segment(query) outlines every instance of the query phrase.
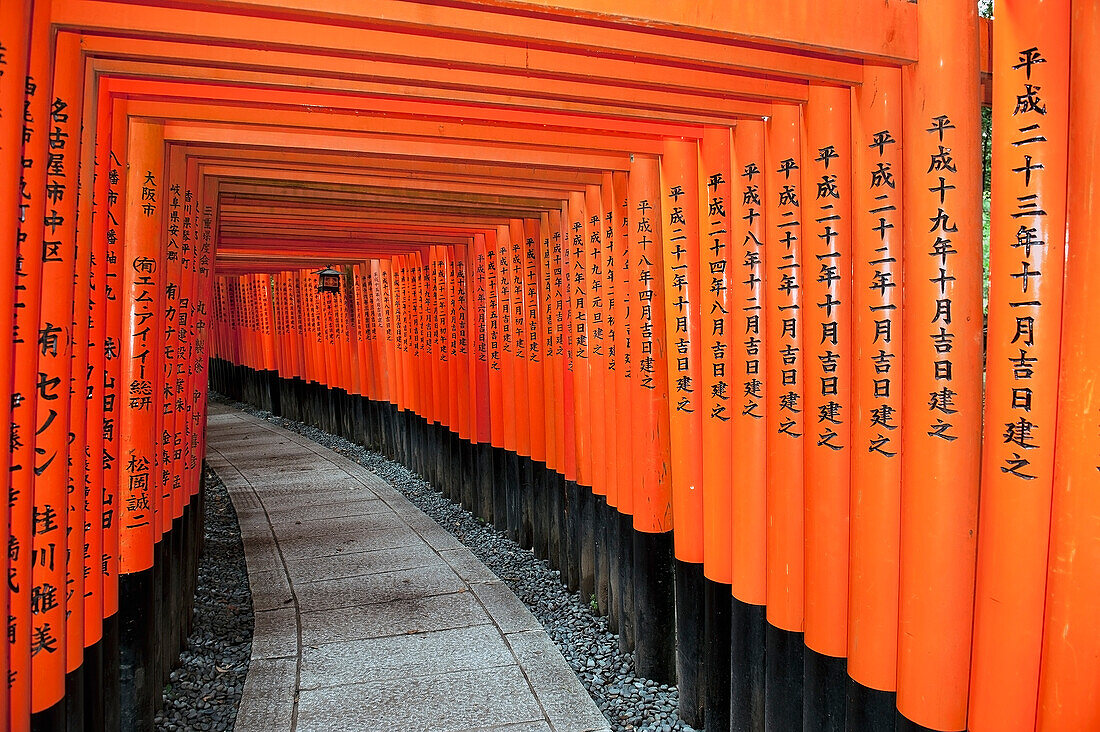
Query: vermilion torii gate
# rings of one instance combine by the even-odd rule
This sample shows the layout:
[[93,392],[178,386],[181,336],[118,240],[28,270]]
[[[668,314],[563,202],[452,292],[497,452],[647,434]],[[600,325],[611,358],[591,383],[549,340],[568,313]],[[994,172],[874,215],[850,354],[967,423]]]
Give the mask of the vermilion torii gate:
[[[683,719],[712,730],[1091,730],[1100,726],[1100,493],[1096,490],[1100,448],[1093,402],[1100,352],[1087,329],[1099,314],[1097,143],[1100,98],[1087,72],[1100,44],[1100,10],[1087,0],[1001,2],[991,25],[965,0],[690,3],[512,0],[375,0],[368,5],[277,0],[170,2],[0,0],[0,280],[0,311],[13,327],[0,400],[10,421],[8,528],[4,713],[11,729],[144,729],[187,629],[201,526],[203,431],[208,378],[216,388],[395,454],[560,569],[567,584],[605,612],[644,675],[679,683]],[[979,107],[992,103],[994,124],[988,295],[983,290]],[[329,264],[344,273],[339,295],[317,291],[315,271]]]

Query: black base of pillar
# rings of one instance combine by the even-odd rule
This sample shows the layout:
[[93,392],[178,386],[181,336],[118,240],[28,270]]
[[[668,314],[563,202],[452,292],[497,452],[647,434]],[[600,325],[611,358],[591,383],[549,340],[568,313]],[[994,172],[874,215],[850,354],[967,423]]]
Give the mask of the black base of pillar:
[[706,680],[704,658],[706,643],[704,607],[704,578],[701,564],[675,560],[676,646],[676,664],[679,693],[679,717],[694,728],[704,728]]
[[393,416],[393,459],[408,466],[408,456],[406,448],[406,433],[405,414],[403,410],[394,409]]
[[762,605],[749,605],[733,597],[731,605],[731,654],[730,727],[733,732],[765,732],[765,660],[766,608]]
[[119,576],[119,591],[120,720],[122,729],[144,732],[153,729],[153,716],[162,690],[156,685],[154,640],[155,634],[155,617],[154,570],[150,568],[141,572]]
[[619,621],[618,644],[621,653],[630,653],[634,651],[635,643],[634,572],[634,546],[632,516],[617,512],[617,528],[619,557],[618,568],[618,593]]
[[530,457],[517,455],[517,477],[519,504],[518,544],[525,549],[531,549],[534,545],[535,498],[534,469],[534,463]]
[[447,497],[457,501],[459,497],[454,487],[453,472],[452,468],[453,464],[451,459],[452,451],[452,440],[453,434],[444,425],[436,423],[431,425],[431,433],[434,439],[433,468],[435,481]]
[[567,588],[571,593],[579,591],[580,587],[581,523],[581,514],[580,497],[582,489],[574,480],[563,480],[564,497],[563,532],[561,543],[563,559],[563,578]]
[[606,617],[609,613],[610,583],[610,564],[608,534],[608,524],[610,508],[607,503],[606,496],[593,494],[592,498],[593,518],[593,544],[595,563],[594,567],[595,591],[598,614]]
[[590,487],[578,484],[579,530],[579,588],[584,604],[591,604],[595,597],[596,590],[595,499]]
[[478,506],[478,513],[486,522],[494,523],[494,496],[493,487],[494,483],[493,464],[493,453],[491,445],[487,443],[478,443],[475,447],[475,476]]
[[531,467],[531,478],[532,506],[531,510],[532,544],[535,555],[541,559],[547,559],[551,516],[550,498],[548,492],[549,472],[544,463],[533,460],[528,460]]
[[67,705],[65,699],[63,698],[51,707],[31,715],[31,721],[30,728],[31,732],[59,732],[66,729],[67,720],[66,709]]
[[65,705],[66,727],[67,732],[82,732],[85,728],[84,721],[85,693],[85,676],[83,665],[66,675],[64,701]]
[[477,446],[465,440],[458,440],[459,448],[459,454],[461,462],[461,478],[463,501],[463,506],[473,514],[484,517],[480,512],[480,508],[476,467],[477,463]]
[[85,729],[91,732],[105,729],[104,703],[103,652],[104,645],[102,637],[99,641],[85,648],[82,666],[84,670],[84,693],[82,715]]
[[522,531],[522,487],[520,476],[519,456],[512,450],[503,450],[505,469],[506,508],[507,518],[507,537],[520,544]]
[[425,457],[426,465],[434,484],[449,498],[451,498],[450,485],[445,472],[445,467],[447,451],[447,442],[443,427],[437,423],[426,421],[427,435],[426,445],[427,453]]
[[620,631],[621,607],[620,565],[622,558],[619,537],[619,511],[606,502],[607,509],[604,528],[608,559],[607,574],[607,585],[608,589],[607,610],[608,625],[610,632],[618,635]]
[[895,692],[872,689],[848,677],[847,683],[846,710],[846,732],[895,732],[897,717]]
[[730,585],[704,579],[704,607],[706,643],[703,654],[706,684],[705,703],[705,729],[709,732],[730,732],[731,658],[730,654],[731,638],[731,609],[732,597]]
[[768,622],[765,636],[766,646],[765,717],[767,730],[801,730],[803,726],[803,668],[804,642],[802,633],[779,629]]
[[638,675],[661,683],[672,684],[676,682],[675,588],[672,532],[646,533],[632,530],[633,556],[635,636],[635,667]]
[[492,451],[492,461],[493,479],[492,483],[493,499],[493,523],[496,529],[503,532],[507,532],[509,523],[509,505],[507,483],[507,455],[504,449],[493,446]]
[[120,634],[119,623],[119,614],[116,613],[103,621],[102,662],[101,670],[103,695],[102,694],[104,730],[121,730]]
[[552,567],[558,570],[565,585],[565,557],[563,551],[565,544],[565,517],[564,480],[563,476],[555,471],[548,470],[546,476],[546,486],[549,515],[549,521],[547,541],[548,559]]
[[194,512],[195,501],[193,500],[184,506],[181,521],[181,549],[183,561],[183,571],[181,596],[178,608],[177,647],[181,650],[185,648],[190,629],[190,619],[193,613],[194,578],[195,566],[194,545],[195,547],[194,526],[195,517]]
[[804,687],[803,708],[804,732],[845,732],[845,712],[847,685],[847,666],[845,658],[826,656],[806,647],[804,654]]
[[[929,728],[912,721],[899,712],[896,712],[896,732],[938,732],[932,728]],[[965,732],[961,727],[959,730],[950,730],[945,732]]]
[[153,600],[149,607],[151,614],[150,620],[152,639],[152,660],[148,666],[149,684],[159,690],[163,685],[164,656],[168,653],[163,644],[163,631],[165,612],[164,602],[167,564],[165,553],[164,541],[158,540],[154,545],[154,557],[152,570],[153,578]]

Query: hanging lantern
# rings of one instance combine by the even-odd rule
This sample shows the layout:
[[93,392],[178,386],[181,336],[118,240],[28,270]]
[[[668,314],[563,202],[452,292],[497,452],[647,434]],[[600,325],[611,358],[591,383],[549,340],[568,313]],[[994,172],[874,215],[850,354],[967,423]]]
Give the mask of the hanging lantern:
[[327,267],[314,273],[318,276],[318,282],[317,291],[320,293],[326,292],[335,294],[339,294],[340,290],[341,273],[329,267]]

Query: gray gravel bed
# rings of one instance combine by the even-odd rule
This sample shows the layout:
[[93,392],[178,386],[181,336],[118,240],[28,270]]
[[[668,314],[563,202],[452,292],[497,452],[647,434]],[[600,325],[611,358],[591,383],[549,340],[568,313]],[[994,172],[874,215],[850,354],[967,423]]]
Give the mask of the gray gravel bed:
[[692,732],[692,728],[677,717],[678,688],[636,676],[632,656],[618,651],[617,637],[608,630],[607,619],[594,614],[579,592],[570,594],[561,581],[559,572],[450,499],[407,467],[352,442],[302,423],[282,418],[248,404],[233,401],[211,394],[212,398],[304,436],[355,461],[392,485],[415,505],[466,546],[524,602],[559,647],[563,655],[615,731]]
[[154,718],[157,730],[194,730],[217,732],[234,729],[250,659],[254,624],[253,607],[238,519],[224,484],[212,470],[205,469],[205,540],[198,573],[192,632],[180,657],[180,666],[172,671],[163,694],[163,705]]

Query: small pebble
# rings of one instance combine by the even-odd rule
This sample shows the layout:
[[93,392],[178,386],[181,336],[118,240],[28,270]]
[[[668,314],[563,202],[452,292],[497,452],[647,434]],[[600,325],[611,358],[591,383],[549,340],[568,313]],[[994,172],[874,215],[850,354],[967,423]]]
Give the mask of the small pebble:
[[234,728],[250,658],[254,625],[253,609],[240,530],[235,510],[224,485],[214,472],[205,468],[205,540],[199,567],[191,636],[180,657],[180,665],[172,671],[164,691],[162,706],[154,718],[156,729],[161,731],[194,730],[225,732]]

